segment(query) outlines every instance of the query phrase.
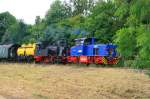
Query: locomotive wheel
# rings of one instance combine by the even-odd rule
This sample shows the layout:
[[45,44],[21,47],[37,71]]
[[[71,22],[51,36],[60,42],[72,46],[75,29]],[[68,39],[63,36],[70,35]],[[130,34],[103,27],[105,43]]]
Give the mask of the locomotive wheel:
[[86,63],[86,66],[89,67],[90,63]]
[[46,56],[43,60],[43,62],[47,64],[48,63],[50,63],[48,56],[47,58]]
[[34,64],[40,64],[41,62],[34,61]]
[[30,63],[33,61],[33,57],[32,56],[28,56],[27,58],[27,62]]

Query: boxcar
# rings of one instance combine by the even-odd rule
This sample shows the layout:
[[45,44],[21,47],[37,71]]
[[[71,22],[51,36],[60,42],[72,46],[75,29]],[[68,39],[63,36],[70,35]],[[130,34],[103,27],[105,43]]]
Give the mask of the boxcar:
[[17,50],[19,46],[20,48],[20,45],[16,44],[7,44],[5,45],[0,45],[0,60],[5,60],[3,59],[8,60],[16,60],[17,58]]

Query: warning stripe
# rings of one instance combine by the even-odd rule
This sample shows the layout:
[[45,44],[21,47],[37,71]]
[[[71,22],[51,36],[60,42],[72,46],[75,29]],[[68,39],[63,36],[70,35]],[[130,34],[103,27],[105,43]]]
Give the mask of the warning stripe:
[[116,64],[118,64],[119,60],[120,59],[116,59],[115,65]]
[[107,61],[105,57],[102,57],[102,62],[105,64],[107,64]]

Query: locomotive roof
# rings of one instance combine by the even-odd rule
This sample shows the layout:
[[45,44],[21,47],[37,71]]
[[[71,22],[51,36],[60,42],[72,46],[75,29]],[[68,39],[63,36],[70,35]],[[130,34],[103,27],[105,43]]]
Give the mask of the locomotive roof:
[[89,40],[93,39],[97,40],[97,38],[93,37],[89,37],[91,38],[78,38],[74,40],[76,41],[85,40]]
[[76,39],[74,40],[76,41],[85,40],[87,38],[78,38]]
[[0,45],[0,47],[2,47],[9,48],[13,46],[19,46],[16,44],[3,44],[5,45]]

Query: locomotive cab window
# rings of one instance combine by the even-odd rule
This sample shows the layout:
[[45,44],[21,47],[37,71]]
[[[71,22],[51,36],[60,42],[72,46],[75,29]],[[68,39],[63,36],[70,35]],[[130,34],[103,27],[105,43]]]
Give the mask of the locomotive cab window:
[[95,55],[99,55],[98,50],[99,52],[99,48],[94,48],[93,51],[94,56]]
[[76,46],[77,45],[84,45],[85,39],[86,38],[78,38],[80,39],[75,39]]
[[87,45],[89,45],[91,41],[89,39],[85,39],[85,40],[84,44]]

